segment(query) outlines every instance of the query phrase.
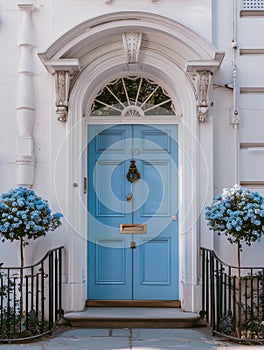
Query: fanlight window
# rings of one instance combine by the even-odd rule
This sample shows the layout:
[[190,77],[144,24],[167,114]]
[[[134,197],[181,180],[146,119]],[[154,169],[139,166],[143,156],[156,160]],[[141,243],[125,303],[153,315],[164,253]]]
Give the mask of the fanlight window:
[[110,83],[99,92],[93,103],[91,114],[93,116],[111,116],[134,117],[141,117],[151,115],[153,116],[158,115],[176,115],[175,110],[171,99],[163,88],[154,82],[145,78],[139,77],[124,77]]

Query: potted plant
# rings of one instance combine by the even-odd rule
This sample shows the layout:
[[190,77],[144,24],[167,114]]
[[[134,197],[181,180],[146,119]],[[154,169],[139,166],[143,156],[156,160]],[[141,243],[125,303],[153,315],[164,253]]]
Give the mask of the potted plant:
[[61,220],[62,214],[58,213],[52,214],[51,210],[47,201],[38,196],[33,190],[22,187],[18,187],[0,195],[0,237],[3,241],[7,240],[12,241],[20,241],[20,314],[22,317],[23,307],[23,290],[22,286],[23,282],[24,253],[24,249],[31,239],[37,239],[38,237],[45,236],[48,231],[53,231],[61,225]]

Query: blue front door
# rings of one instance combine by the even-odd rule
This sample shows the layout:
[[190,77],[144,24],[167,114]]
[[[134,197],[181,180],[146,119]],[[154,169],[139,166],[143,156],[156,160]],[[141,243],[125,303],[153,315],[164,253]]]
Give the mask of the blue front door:
[[[177,164],[178,154],[176,125],[118,125],[112,126],[90,125],[88,131],[88,280],[88,299],[107,300],[178,300],[178,196],[177,192],[178,184],[178,175]],[[132,172],[135,165],[137,172]]]

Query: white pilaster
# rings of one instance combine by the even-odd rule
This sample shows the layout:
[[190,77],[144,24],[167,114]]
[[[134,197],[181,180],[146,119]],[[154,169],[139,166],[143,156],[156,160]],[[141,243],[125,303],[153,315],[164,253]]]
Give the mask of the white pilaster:
[[17,4],[22,13],[22,19],[21,24],[18,30],[18,45],[20,49],[20,59],[18,65],[17,101],[16,105],[17,115],[17,120],[18,132],[16,140],[16,153],[17,179],[16,181],[18,185],[29,186],[33,185],[34,179],[34,172],[35,160],[32,134],[35,117],[35,96],[33,80],[34,70],[32,55],[32,49],[35,43],[34,36],[34,30],[31,16],[34,6],[32,3],[25,3],[21,4]]

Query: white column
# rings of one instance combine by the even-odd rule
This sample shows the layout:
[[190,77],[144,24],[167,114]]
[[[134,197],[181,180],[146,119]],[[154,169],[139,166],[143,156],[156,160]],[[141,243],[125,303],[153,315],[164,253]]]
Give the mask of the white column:
[[28,187],[34,184],[34,170],[35,162],[33,142],[32,132],[35,118],[35,95],[33,82],[34,70],[32,53],[32,49],[35,43],[34,32],[31,15],[34,5],[30,3],[24,3],[22,4],[17,4],[22,13],[22,20],[18,30],[18,46],[20,49],[20,58],[18,66],[17,100],[16,108],[17,112],[17,120],[18,132],[16,140],[16,157],[17,177],[16,181],[18,185],[22,185]]

